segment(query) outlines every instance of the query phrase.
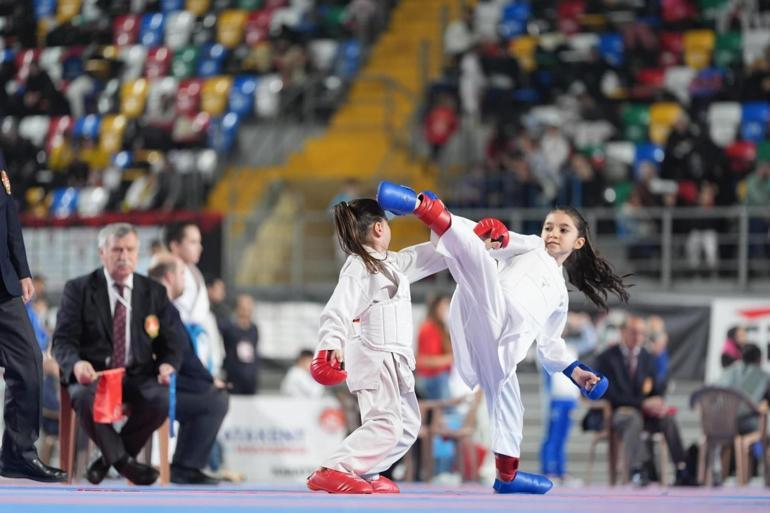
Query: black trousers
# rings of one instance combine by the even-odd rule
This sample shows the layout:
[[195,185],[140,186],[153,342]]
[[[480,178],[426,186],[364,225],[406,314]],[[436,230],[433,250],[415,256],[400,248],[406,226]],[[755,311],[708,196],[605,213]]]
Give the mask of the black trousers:
[[93,410],[96,382],[88,385],[70,384],[68,388],[73,410],[77,413],[81,426],[101,451],[106,462],[111,465],[127,456],[134,457],[139,453],[155,430],[162,425],[168,415],[169,407],[169,394],[168,387],[157,382],[157,376],[125,376],[123,383],[123,404],[128,406],[128,419],[118,434],[112,424],[95,423],[93,419]]
[[0,366],[4,367],[4,378],[6,383],[4,413],[5,429],[3,433],[1,459],[17,459],[21,457],[32,457],[37,454],[34,445],[39,435],[41,411],[42,361],[41,351],[38,345],[27,313],[20,297],[8,297],[5,293],[0,301]]
[[180,424],[176,447],[173,458],[172,464],[187,468],[202,469],[206,467],[219,430],[229,408],[229,396],[226,391],[218,389],[212,385],[206,392],[200,393],[187,392],[178,390],[176,394],[176,418]]

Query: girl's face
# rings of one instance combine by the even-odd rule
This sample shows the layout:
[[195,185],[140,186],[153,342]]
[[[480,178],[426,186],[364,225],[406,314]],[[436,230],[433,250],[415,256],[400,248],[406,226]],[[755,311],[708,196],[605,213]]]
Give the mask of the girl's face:
[[546,251],[561,265],[572,252],[581,248],[585,243],[585,238],[580,236],[574,221],[571,216],[562,211],[553,211],[547,217],[542,228],[541,237],[545,241]]

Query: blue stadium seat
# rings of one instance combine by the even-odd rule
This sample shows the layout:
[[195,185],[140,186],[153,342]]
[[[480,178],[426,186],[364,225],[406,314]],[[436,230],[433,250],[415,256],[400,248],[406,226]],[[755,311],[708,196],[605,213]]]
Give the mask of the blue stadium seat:
[[770,119],[770,103],[764,102],[751,102],[742,104],[742,112],[740,129],[741,139],[753,142],[758,142],[762,141],[767,133],[768,123]]
[[185,8],[185,0],[160,0],[160,7],[162,11],[168,13],[168,12],[183,11]]
[[241,75],[235,77],[230,93],[229,102],[229,111],[236,113],[242,118],[253,116],[255,112],[255,95],[259,79],[254,76]]
[[72,187],[54,189],[52,195],[52,199],[50,209],[50,213],[53,217],[62,218],[69,217],[77,213],[78,200],[79,196],[79,190]]
[[503,7],[499,28],[500,35],[505,39],[509,39],[526,33],[527,22],[530,16],[531,11],[529,3],[513,2]]
[[165,15],[161,13],[149,13],[142,16],[140,27],[139,42],[144,46],[149,47],[160,46],[163,44],[165,25]]
[[636,145],[634,161],[634,172],[636,173],[641,163],[646,162],[650,162],[659,168],[664,158],[664,151],[661,146],[651,143],[640,143]]
[[340,47],[335,66],[335,73],[344,78],[351,78],[358,72],[361,62],[361,46],[359,42],[351,39],[343,43]]
[[600,35],[599,50],[601,54],[607,62],[614,66],[619,66],[623,64],[625,59],[624,52],[624,43],[621,35],[617,33],[608,33]]
[[72,133],[73,137],[77,138],[80,137],[93,140],[98,139],[100,133],[101,123],[101,116],[93,114],[90,114],[86,116],[78,118],[75,122]]
[[57,4],[56,0],[34,0],[35,15],[37,20],[39,20],[42,18],[51,18],[56,16]]
[[200,77],[210,77],[220,75],[222,71],[223,64],[227,54],[227,49],[221,44],[208,43],[201,45],[200,50],[201,50],[197,66],[197,75]]
[[238,114],[231,112],[221,117],[212,117],[208,130],[208,145],[220,154],[227,154],[232,150],[237,140],[237,134],[240,121]]
[[128,151],[120,151],[113,156],[112,161],[114,166],[120,169],[125,169],[129,167],[133,162],[133,156],[132,152]]

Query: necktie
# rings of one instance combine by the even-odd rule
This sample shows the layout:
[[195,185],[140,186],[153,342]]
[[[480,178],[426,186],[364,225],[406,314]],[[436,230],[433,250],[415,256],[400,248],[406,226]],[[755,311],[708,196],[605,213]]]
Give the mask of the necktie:
[[633,354],[629,354],[628,361],[628,368],[630,377],[633,379],[635,378],[636,369],[637,365],[637,355]]
[[[113,341],[112,368],[125,367],[126,347],[126,332],[127,314],[126,307],[119,298],[116,302],[113,318]],[[124,285],[120,284],[114,284],[121,299],[123,296]]]

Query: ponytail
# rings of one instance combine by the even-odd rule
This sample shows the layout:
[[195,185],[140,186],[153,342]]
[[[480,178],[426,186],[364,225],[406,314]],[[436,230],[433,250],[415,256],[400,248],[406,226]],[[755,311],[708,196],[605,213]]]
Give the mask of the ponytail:
[[584,237],[585,243],[581,248],[572,252],[564,263],[570,283],[577,287],[590,301],[603,310],[608,310],[607,302],[608,292],[614,293],[623,303],[627,303],[629,296],[627,289],[632,285],[626,285],[622,280],[629,275],[620,276],[615,273],[609,262],[595,251],[591,244],[587,222],[574,207],[557,207],[552,211],[562,211],[571,217],[577,228],[579,237]]
[[363,247],[368,237],[370,227],[376,222],[386,219],[385,213],[377,202],[372,199],[357,199],[350,202],[341,202],[333,207],[335,229],[340,246],[345,253],[358,255],[363,261],[368,272],[373,274],[383,271],[383,262],[375,258]]

